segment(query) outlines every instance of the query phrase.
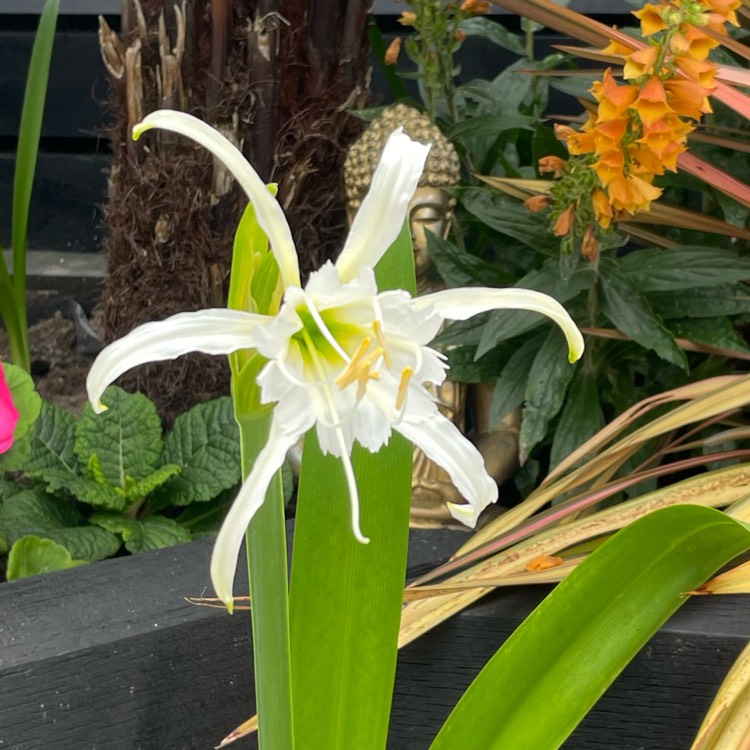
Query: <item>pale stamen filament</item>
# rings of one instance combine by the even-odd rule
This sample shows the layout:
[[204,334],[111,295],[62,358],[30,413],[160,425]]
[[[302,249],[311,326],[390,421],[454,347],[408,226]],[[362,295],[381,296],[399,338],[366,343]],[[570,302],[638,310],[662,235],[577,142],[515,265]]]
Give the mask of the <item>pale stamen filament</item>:
[[362,361],[371,344],[371,338],[365,337],[361,342],[359,347],[346,368],[336,379],[335,382],[342,390],[349,385],[359,379],[362,366]]
[[405,405],[409,383],[415,371],[410,367],[405,367],[402,373],[396,400],[395,409],[400,412]]
[[393,365],[391,356],[383,331],[381,321],[377,319],[373,321],[373,331],[382,350],[384,360],[387,368],[391,370]]

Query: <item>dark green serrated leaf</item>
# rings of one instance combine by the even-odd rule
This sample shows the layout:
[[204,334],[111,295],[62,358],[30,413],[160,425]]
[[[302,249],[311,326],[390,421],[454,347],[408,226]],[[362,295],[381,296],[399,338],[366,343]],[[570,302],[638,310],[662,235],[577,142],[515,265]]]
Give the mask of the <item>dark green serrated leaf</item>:
[[476,16],[463,20],[458,28],[469,36],[474,36],[483,38],[498,46],[511,51],[521,56],[525,56],[525,48],[520,36],[511,32],[501,24],[486,18]]
[[190,532],[176,521],[162,516],[152,516],[140,520],[117,514],[97,513],[92,515],[91,522],[114,534],[119,534],[122,538],[126,549],[131,553],[135,554],[145,551],[164,548],[190,541],[191,537]]
[[649,293],[647,298],[655,313],[664,319],[689,318],[704,318],[730,316],[750,313],[750,287],[744,284],[738,284],[699,289],[690,289],[678,292]]
[[700,344],[741,352],[750,352],[750,348],[740,334],[738,334],[731,322],[726,318],[694,318],[666,321],[666,324],[675,336],[687,339]]
[[602,258],[600,264],[602,311],[616,328],[645,348],[653,350],[663,359],[687,371],[688,367],[684,352],[679,348],[670,332],[666,329],[661,320],[652,310],[646,298],[637,291],[629,280],[621,271],[617,263],[609,258]]
[[100,415],[95,414],[90,404],[86,404],[83,415],[76,424],[75,452],[82,466],[87,466],[94,453],[98,458],[103,474],[112,486],[125,487],[126,476],[138,481],[150,475],[158,465],[163,448],[161,423],[154,404],[143,394],[129,394],[117,387],[111,386],[106,390],[102,400],[108,409]]
[[25,536],[14,543],[10,551],[8,559],[7,576],[8,581],[17,580],[32,576],[75,567],[86,564],[86,560],[74,560],[69,550],[49,539],[32,536]]
[[75,416],[51,404],[45,402],[35,426],[29,459],[24,467],[24,473],[30,477],[40,479],[46,484],[49,491],[67,487],[69,482],[78,480],[80,476],[77,458],[74,451],[75,435]]
[[519,460],[523,464],[534,448],[546,436],[549,424],[562,407],[567,389],[576,369],[568,360],[568,347],[564,335],[556,327],[549,331],[545,340],[535,357],[528,375],[524,396],[525,402],[519,436]]
[[437,236],[428,230],[426,234],[428,241],[428,249],[429,255],[438,272],[448,287],[470,286],[480,284],[484,286],[505,286],[512,285],[516,280],[511,274],[504,272],[495,265],[487,262],[465,251],[461,250],[452,243]]
[[481,221],[496,231],[522,242],[534,250],[554,257],[559,254],[559,239],[550,233],[545,218],[539,214],[529,212],[522,203],[505,196],[498,192],[482,188],[471,188],[461,193],[460,200],[463,206]]
[[[566,280],[560,276],[559,265],[557,259],[550,259],[539,269],[531,272],[517,282],[516,287],[536,290],[548,294],[563,304],[572,300],[579,294],[593,285],[597,275],[588,267],[579,268]],[[549,320],[539,313],[515,310],[510,311],[498,311],[491,313],[488,322],[483,328],[481,338],[477,348],[477,356],[481,356],[501,342],[525,332]]]
[[552,442],[550,457],[550,470],[602,428],[604,420],[600,406],[596,371],[592,371],[581,365],[575,375],[569,389]]
[[119,549],[120,543],[117,538],[101,530],[86,525],[86,520],[73,503],[56,496],[50,495],[40,488],[20,492],[6,499],[0,508],[0,528],[10,544],[24,536],[33,535],[49,539],[65,546],[75,558],[93,561],[112,556]]
[[187,505],[193,502],[206,502],[239,483],[241,479],[239,433],[233,412],[232,400],[227,397],[201,404],[177,418],[173,429],[166,438],[163,460],[181,467],[180,474],[171,478],[155,494],[158,505]]
[[495,428],[510,411],[523,403],[528,374],[535,357],[546,337],[546,332],[540,332],[532,337],[513,353],[503,369],[494,389],[490,410],[489,421],[491,428]]
[[665,250],[653,248],[636,251],[629,253],[619,260],[620,269],[634,287],[642,293],[684,290],[699,287],[709,287],[738,282],[750,278],[750,259],[741,257],[736,252],[706,247],[675,247]]

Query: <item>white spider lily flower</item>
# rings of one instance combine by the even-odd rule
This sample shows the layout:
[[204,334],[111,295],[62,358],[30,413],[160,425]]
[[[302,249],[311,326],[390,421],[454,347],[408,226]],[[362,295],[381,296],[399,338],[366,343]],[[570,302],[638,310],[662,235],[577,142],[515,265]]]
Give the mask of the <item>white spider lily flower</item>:
[[354,441],[374,453],[389,441],[392,429],[400,432],[447,472],[468,504],[449,506],[455,518],[473,527],[482,509],[497,499],[497,486],[487,473],[480,453],[438,409],[426,386],[440,384],[445,378],[444,356],[427,346],[446,319],[465,319],[480,312],[497,309],[532,310],[547,315],[560,325],[569,342],[571,362],[584,351],[581,334],[562,306],[547,295],[526,289],[456,288],[413,299],[405,290],[378,292],[373,268],[401,231],[408,205],[422,172],[429,147],[414,142],[399,129],[389,137],[369,192],[355,218],[340,258],[312,273],[306,286],[301,289],[296,251],[282,209],[239,150],[214,129],[186,113],[159,110],[134,128],[134,137],[155,126],[183,134],[207,148],[230,169],[254,205],[260,226],[267,233],[286,288],[279,312],[273,316],[226,309],[212,309],[180,314],[141,326],[104,349],[94,363],[87,379],[89,398],[98,411],[104,388],[129,368],[146,362],[171,359],[192,351],[224,355],[240,349],[256,348],[269,361],[258,377],[263,403],[275,404],[268,441],[259,454],[220,530],[212,556],[211,573],[217,596],[231,607],[234,574],[245,529],[264,500],[271,478],[280,467],[289,448],[314,426],[322,450],[341,459],[349,487],[352,531],[360,542],[367,542],[360,529],[358,494],[350,457]]

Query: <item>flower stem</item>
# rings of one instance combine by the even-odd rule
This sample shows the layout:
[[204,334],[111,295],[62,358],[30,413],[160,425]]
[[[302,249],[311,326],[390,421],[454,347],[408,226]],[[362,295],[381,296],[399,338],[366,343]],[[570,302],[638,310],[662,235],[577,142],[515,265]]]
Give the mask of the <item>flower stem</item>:
[[[287,553],[282,480],[279,472],[269,486],[265,501],[249,525],[246,538],[252,614],[252,620],[256,706],[259,722],[259,747],[263,750],[294,750],[292,715]],[[271,418],[270,411],[250,414],[237,413],[236,417],[240,428],[243,476],[247,476],[267,439]]]

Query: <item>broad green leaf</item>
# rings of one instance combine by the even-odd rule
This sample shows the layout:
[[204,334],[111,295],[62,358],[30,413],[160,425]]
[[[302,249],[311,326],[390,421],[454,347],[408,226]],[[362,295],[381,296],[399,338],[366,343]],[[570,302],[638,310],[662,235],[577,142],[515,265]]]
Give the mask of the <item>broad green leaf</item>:
[[[577,270],[566,280],[560,276],[558,259],[550,259],[539,269],[531,272],[515,283],[516,287],[536,290],[548,294],[563,304],[572,300],[583,291],[591,287],[596,279],[596,275],[590,268],[584,267]],[[525,332],[543,323],[549,323],[549,319],[538,313],[523,311],[494,311],[482,331],[481,339],[477,349],[477,356],[481,356],[502,341]]]
[[602,311],[616,328],[645,348],[653,350],[663,359],[687,371],[686,357],[660,319],[655,314],[647,301],[620,270],[616,262],[607,258],[601,258],[600,271]]
[[457,321],[449,325],[440,333],[436,337],[432,342],[434,346],[442,350],[451,346],[472,346],[476,347],[481,341],[483,330],[489,319],[489,313],[484,313],[474,316],[464,321]]
[[471,188],[461,193],[460,201],[467,210],[492,229],[526,244],[535,251],[554,256],[559,253],[559,240],[550,233],[546,220],[542,215],[529,212],[523,204],[496,191],[484,188]]
[[546,337],[546,333],[541,333],[533,336],[521,346],[512,354],[497,381],[493,394],[490,410],[490,426],[495,427],[513,409],[523,403],[528,374],[535,357]]
[[177,465],[180,469],[179,475],[173,477],[157,491],[156,496],[159,505],[187,505],[193,502],[207,502],[224,491],[240,484],[241,474],[239,432],[233,411],[232,399],[226,397],[198,405],[176,419],[172,430],[166,438],[162,459],[165,463]]
[[186,507],[175,520],[190,531],[193,537],[216,533],[233,499],[233,492],[225,491],[213,499],[204,503],[199,503]]
[[726,318],[694,318],[688,319],[664,321],[668,328],[678,337],[685,338],[697,343],[715,347],[743,352],[748,352],[750,349],[742,336],[738,334],[731,322]]
[[121,535],[125,547],[128,551],[134,554],[149,550],[169,547],[190,541],[192,536],[187,529],[176,521],[162,516],[150,516],[140,520],[119,514],[111,513],[95,513],[90,517],[90,522],[113,534]]
[[117,538],[103,530],[86,525],[86,521],[73,502],[51,495],[38,488],[22,491],[5,499],[0,507],[0,529],[11,544],[21,537],[31,535],[50,539],[66,547],[74,557],[91,561],[102,559],[114,555],[121,545]]
[[452,242],[443,239],[428,230],[427,235],[429,256],[440,276],[448,287],[479,285],[484,286],[507,286],[514,283],[515,279],[512,275],[501,270],[496,264],[488,263],[480,258],[458,248]]
[[75,560],[65,547],[49,539],[45,539],[35,536],[25,536],[14,543],[9,553],[7,571],[7,577],[9,581],[16,580],[32,576],[75,567],[86,564],[86,560]]
[[[360,496],[361,528],[370,541],[366,546],[356,541],[351,530],[349,495],[341,462],[332,456],[322,456],[313,430],[306,435],[298,498],[291,579],[292,678],[296,749],[301,750],[381,750],[385,747],[394,680],[408,541],[408,520],[410,504],[412,445],[395,433],[387,445],[375,455],[355,445],[352,458]],[[414,293],[414,265],[407,225],[376,269],[380,289],[404,288]]]
[[450,368],[448,374],[450,380],[463,383],[473,383],[494,381],[507,363],[511,347],[497,347],[478,359],[475,358],[475,347],[469,346],[457,346],[444,350]]
[[550,470],[603,427],[604,420],[600,404],[596,371],[587,367],[585,361],[579,365],[569,389],[557,426],[552,443],[550,457]]
[[484,38],[498,46],[511,51],[520,56],[525,56],[525,50],[523,42],[520,36],[509,31],[501,24],[486,18],[475,16],[462,21],[459,28],[468,36],[474,36]]
[[460,121],[449,129],[447,135],[451,140],[460,138],[481,137],[487,137],[496,138],[506,131],[522,129],[527,130],[533,130],[535,120],[531,117],[523,115],[517,112],[506,111],[477,116]]
[[51,404],[45,402],[42,407],[40,416],[36,423],[29,458],[24,467],[24,472],[27,476],[44,481],[50,491],[66,487],[72,482],[81,479],[77,458],[74,451],[75,435],[75,416]]
[[672,613],[688,599],[684,592],[694,590],[721,566],[750,547],[749,528],[714,509],[685,505],[656,510],[621,530],[583,561],[529,616],[485,666],[454,709],[431,746],[431,750],[505,750],[511,748],[558,749],[614,679]]
[[150,475],[158,465],[163,448],[161,423],[154,404],[143,394],[129,394],[115,386],[110,386],[104,393],[102,400],[108,410],[99,415],[95,414],[90,404],[86,404],[83,414],[76,424],[75,452],[81,465],[88,466],[92,456],[97,455],[104,476],[112,486],[125,488],[126,476],[138,481]]
[[737,282],[750,278],[750,259],[744,258],[732,251],[706,247],[676,247],[665,250],[653,248],[633,251],[619,260],[620,269],[631,284],[642,293],[682,290],[699,287],[708,287]]
[[525,402],[519,436],[519,457],[522,464],[526,461],[532,450],[545,437],[550,420],[556,416],[563,404],[568,386],[577,368],[569,363],[567,355],[568,349],[564,335],[556,327],[549,330],[545,340],[535,357],[528,375],[524,396]]
[[745,284],[725,285],[716,287],[691,289],[675,292],[649,293],[647,298],[654,312],[664,319],[722,317],[750,313],[750,288]]

